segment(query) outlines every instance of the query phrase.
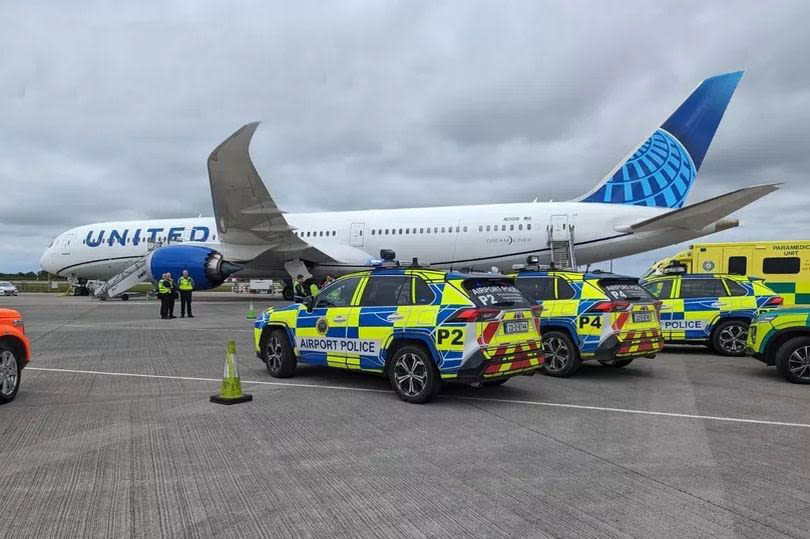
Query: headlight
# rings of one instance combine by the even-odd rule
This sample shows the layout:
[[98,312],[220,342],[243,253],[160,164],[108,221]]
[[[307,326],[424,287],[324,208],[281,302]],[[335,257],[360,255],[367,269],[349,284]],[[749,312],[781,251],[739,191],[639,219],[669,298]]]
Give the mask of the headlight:
[[12,323],[13,326],[19,328],[24,334],[25,332],[24,323],[22,319],[14,319]]

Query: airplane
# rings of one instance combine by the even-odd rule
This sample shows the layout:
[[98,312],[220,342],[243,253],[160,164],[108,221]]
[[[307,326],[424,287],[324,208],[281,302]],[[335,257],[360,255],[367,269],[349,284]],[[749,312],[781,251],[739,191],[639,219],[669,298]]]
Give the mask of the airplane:
[[668,246],[737,226],[739,222],[728,215],[779,188],[779,182],[746,187],[690,205],[684,204],[718,126],[742,76],[741,71],[706,78],[675,111],[586,194],[568,202],[538,202],[306,213],[286,213],[277,206],[251,161],[248,147],[259,122],[243,125],[211,153],[207,163],[214,217],[94,223],[73,228],[59,235],[41,256],[41,267],[50,273],[68,277],[80,287],[90,279],[107,281],[96,294],[119,295],[138,282],[155,281],[166,271],[176,276],[187,268],[199,289],[215,288],[231,275],[285,279],[284,298],[292,299],[292,280],[298,275],[319,277],[343,274],[372,266],[381,249],[393,249],[401,260],[419,259],[441,269],[474,270],[508,269],[534,255],[543,263],[566,267],[590,264]]

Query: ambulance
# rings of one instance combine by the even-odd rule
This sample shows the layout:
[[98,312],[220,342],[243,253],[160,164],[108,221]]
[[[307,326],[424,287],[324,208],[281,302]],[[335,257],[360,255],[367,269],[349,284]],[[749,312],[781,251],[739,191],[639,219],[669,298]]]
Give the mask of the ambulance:
[[719,243],[696,243],[679,253],[654,263],[644,277],[663,274],[665,268],[670,266],[673,262],[685,267],[685,274],[728,274],[760,278],[767,287],[783,298],[785,306],[798,305],[810,305],[810,240],[797,240],[793,241],[770,241]]

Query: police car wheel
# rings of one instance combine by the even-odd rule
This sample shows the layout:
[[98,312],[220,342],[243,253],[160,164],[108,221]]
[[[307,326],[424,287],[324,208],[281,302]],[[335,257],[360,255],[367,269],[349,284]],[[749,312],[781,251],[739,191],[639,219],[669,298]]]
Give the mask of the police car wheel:
[[437,368],[425,350],[418,346],[409,345],[398,349],[392,358],[388,369],[389,379],[392,387],[401,400],[411,403],[424,403],[433,399],[439,391],[440,385],[440,376]]
[[579,368],[581,361],[578,350],[566,333],[555,331],[549,331],[542,334],[543,344],[544,362],[541,368],[542,373],[550,376],[559,377],[567,377],[572,375]]
[[790,340],[779,348],[776,354],[776,364],[778,371],[784,378],[793,383],[804,384],[810,384],[810,337],[798,337]]
[[15,350],[6,344],[0,344],[0,404],[9,402],[14,399],[19,389],[21,376],[21,361],[17,356]]
[[711,344],[715,352],[725,356],[740,356],[744,355],[745,347],[747,338],[748,326],[746,322],[738,320],[730,320],[721,323],[717,326],[712,334]]
[[271,376],[278,378],[285,378],[293,375],[296,367],[296,361],[287,336],[283,330],[279,329],[273,329],[265,340],[263,354],[267,369]]
[[610,361],[600,360],[599,359],[599,363],[605,366],[615,368],[622,368],[628,365],[633,362],[634,358],[629,359],[619,359]]

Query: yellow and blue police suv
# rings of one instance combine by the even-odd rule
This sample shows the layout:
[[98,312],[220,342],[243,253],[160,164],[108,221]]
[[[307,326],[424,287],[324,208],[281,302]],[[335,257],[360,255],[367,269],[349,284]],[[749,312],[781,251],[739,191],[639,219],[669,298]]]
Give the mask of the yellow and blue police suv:
[[557,377],[571,376],[585,360],[597,360],[604,365],[614,367],[625,367],[638,357],[652,358],[663,346],[659,322],[658,301],[639,285],[637,278],[600,272],[542,271],[538,270],[522,270],[514,275],[517,288],[535,302],[542,305],[543,342],[545,362],[541,370],[545,374]]
[[810,307],[804,306],[771,310],[759,312],[752,321],[749,329],[746,352],[769,366],[776,365],[778,373],[792,383],[810,384]]
[[255,346],[258,357],[264,361],[272,377],[293,376],[297,362],[301,362],[385,375],[400,398],[413,403],[425,402],[436,396],[442,382],[456,382],[474,385],[499,384],[516,375],[533,374],[543,362],[540,328],[540,310],[516,289],[512,280],[501,275],[446,272],[416,267],[404,267],[390,260],[376,268],[341,277],[302,304],[267,309],[255,321]]
[[680,344],[705,344],[719,354],[729,356],[740,356],[744,354],[749,324],[759,309],[779,308],[784,300],[763,284],[762,280],[743,276],[714,274],[688,274],[685,267],[674,263],[663,270],[663,274],[646,278],[642,281],[645,288],[662,302],[661,311],[661,325],[665,342]]

